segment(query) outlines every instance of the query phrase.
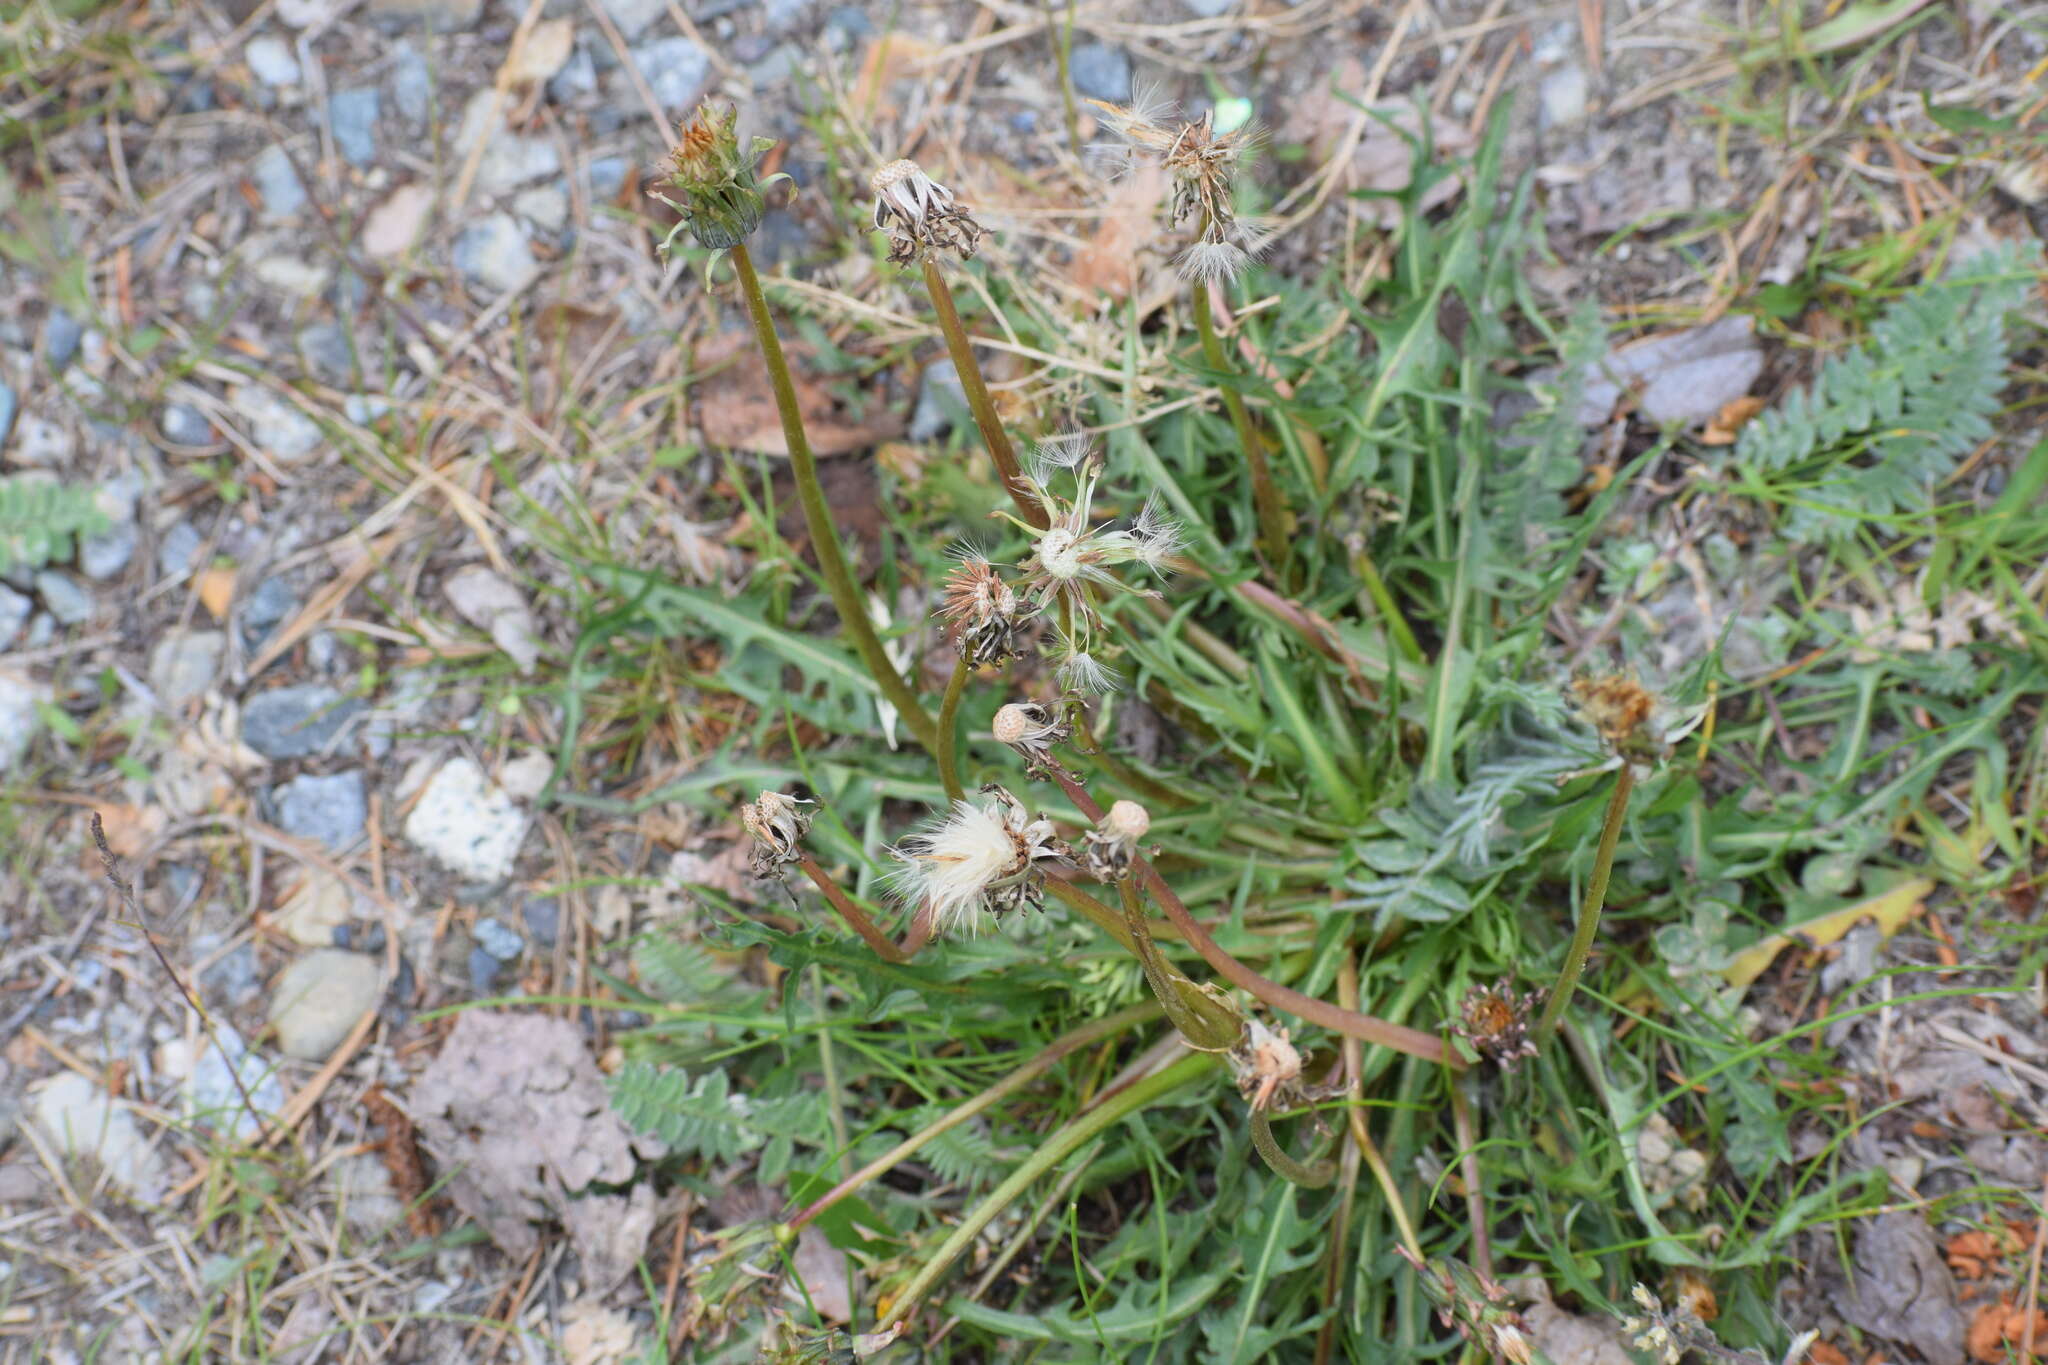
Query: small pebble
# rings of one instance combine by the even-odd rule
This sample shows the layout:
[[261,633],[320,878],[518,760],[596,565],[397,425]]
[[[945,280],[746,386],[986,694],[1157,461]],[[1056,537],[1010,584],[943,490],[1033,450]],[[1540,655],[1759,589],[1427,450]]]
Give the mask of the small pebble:
[[139,530],[133,519],[127,519],[116,522],[105,530],[82,538],[79,545],[78,564],[86,576],[96,581],[107,581],[119,575],[132,560],[139,546]]
[[324,322],[311,325],[300,330],[296,338],[300,356],[313,376],[331,384],[346,384],[352,377],[355,359],[348,334],[339,323]]
[[328,115],[335,141],[345,160],[356,167],[366,167],[376,160],[376,127],[380,110],[380,93],[375,87],[358,87],[335,92],[328,100]]
[[455,267],[466,277],[492,291],[507,292],[523,289],[539,272],[538,264],[519,222],[509,214],[501,212],[489,215],[465,228],[456,241],[454,251]]
[[372,957],[336,949],[314,949],[286,967],[273,984],[270,1018],[276,1030],[279,1049],[289,1056],[308,1061],[325,1061],[367,1011],[375,1006],[382,993],[382,966]]
[[149,667],[149,681],[161,705],[174,710],[203,695],[214,683],[225,646],[225,635],[218,631],[182,631],[163,636],[152,649]]
[[469,758],[460,757],[447,761],[429,781],[405,823],[406,838],[470,883],[495,884],[509,877],[528,826],[527,814]]
[[63,369],[78,354],[84,333],[84,327],[63,308],[53,308],[45,324],[44,337],[44,353],[46,361],[52,370]]
[[467,967],[472,993],[481,996],[493,994],[497,977],[504,968],[505,963],[481,947],[472,947],[467,955]]
[[550,99],[558,105],[571,105],[580,97],[594,95],[598,88],[598,77],[595,62],[589,50],[579,43],[573,50],[562,68],[547,81],[547,89]]
[[275,222],[293,218],[303,211],[308,201],[307,193],[282,146],[273,144],[258,155],[251,164],[250,175],[263,202],[262,216],[265,220]]
[[160,428],[165,438],[173,444],[184,446],[202,446],[211,444],[215,438],[211,423],[198,409],[188,404],[175,402],[166,405],[160,419]]
[[283,87],[297,84],[303,76],[300,65],[290,43],[279,37],[266,34],[254,38],[244,48],[244,59],[258,80],[270,87]]
[[242,708],[242,740],[268,759],[303,758],[324,750],[364,708],[362,700],[346,696],[324,684],[300,684],[262,692],[244,701]]
[[18,398],[11,386],[0,381],[0,449],[4,449],[12,429],[15,415],[18,409]]
[[202,1035],[203,1052],[180,1088],[186,1114],[218,1132],[231,1132],[237,1139],[248,1140],[263,1130],[263,1120],[278,1113],[286,1103],[283,1085],[272,1062],[248,1047],[231,1025],[219,1024],[210,1039]]
[[20,671],[0,668],[0,775],[4,775],[20,764],[41,724],[38,704],[50,700],[49,688]]
[[164,579],[174,578],[195,568],[198,557],[204,549],[204,538],[190,522],[181,520],[170,527],[159,541],[157,556],[159,576]]
[[1076,44],[1070,52],[1069,69],[1075,90],[1084,96],[1121,104],[1129,101],[1132,93],[1132,64],[1128,53],[1119,48],[1097,42]]
[[242,602],[240,608],[240,626],[245,647],[254,650],[260,646],[274,627],[296,611],[298,603],[294,593],[284,579],[266,576]]
[[441,34],[468,29],[476,24],[483,7],[482,0],[369,0],[365,14],[370,21],[387,30],[422,29]]
[[230,405],[249,422],[251,438],[273,458],[289,463],[305,459],[321,445],[323,434],[318,424],[294,405],[262,385],[249,384],[237,387],[230,396]]
[[674,35],[657,39],[631,49],[633,60],[662,108],[672,113],[680,112],[693,102],[704,87],[711,73],[709,55],[688,37]]
[[417,49],[409,41],[396,44],[390,77],[392,97],[399,114],[412,125],[421,125],[427,121],[433,90],[432,74],[426,62]]
[[560,921],[560,908],[558,900],[552,897],[528,899],[521,905],[522,920],[535,943],[543,947],[552,948],[558,940]]
[[483,918],[478,921],[475,928],[475,938],[484,951],[503,962],[516,961],[525,950],[525,943],[518,933],[494,918]]
[[951,361],[942,359],[928,365],[921,375],[919,397],[907,432],[912,441],[932,441],[952,429],[957,422],[966,420],[969,414],[963,386]]
[[70,627],[82,625],[92,617],[93,601],[91,595],[68,576],[53,570],[45,570],[35,575],[35,588],[45,608],[60,624]]
[[[260,976],[254,945],[245,941],[216,959],[199,974],[203,994],[227,1008],[239,1008],[254,1000],[260,991]],[[196,935],[191,942],[192,956],[196,959],[208,958],[217,951],[221,941],[218,936]]]
[[13,449],[13,463],[56,468],[70,463],[75,450],[75,438],[65,427],[41,417],[25,416],[18,422]]
[[92,1078],[67,1070],[39,1084],[32,1092],[33,1112],[39,1127],[61,1155],[90,1157],[115,1187],[146,1204],[160,1199],[166,1180],[165,1165],[125,1102],[113,1098]]
[[29,598],[4,585],[0,585],[0,650],[4,650],[11,645],[27,624],[33,605]]
[[363,773],[354,770],[326,776],[303,774],[274,789],[272,796],[278,826],[294,836],[315,839],[336,853],[349,849],[363,836],[368,813]]

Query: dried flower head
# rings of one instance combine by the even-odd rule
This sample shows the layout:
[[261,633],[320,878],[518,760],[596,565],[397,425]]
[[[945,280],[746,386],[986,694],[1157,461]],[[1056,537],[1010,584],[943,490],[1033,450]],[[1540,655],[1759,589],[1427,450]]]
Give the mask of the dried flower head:
[[[1101,624],[1090,590],[1141,592],[1109,571],[1115,566],[1134,562],[1160,574],[1184,543],[1179,526],[1150,499],[1123,529],[1092,524],[1092,504],[1105,463],[1086,435],[1068,434],[1038,444],[1029,471],[1032,492],[1046,514],[1047,527],[1037,529],[1013,517],[1008,518],[1033,538],[1033,550],[1025,561],[1025,594],[1042,607],[1057,603],[1065,629],[1059,644],[1061,684],[1074,690],[1107,691],[1115,686],[1092,648],[1092,637]],[[1067,476],[1074,481],[1073,495],[1062,498],[1052,486]]]
[[1202,281],[1235,277],[1264,249],[1266,236],[1238,218],[1235,208],[1234,180],[1237,168],[1259,141],[1257,132],[1248,128],[1220,134],[1215,131],[1213,110],[1192,121],[1180,118],[1171,106],[1140,101],[1127,107],[1091,100],[1103,112],[1106,125],[1123,140],[1132,154],[1156,158],[1168,173],[1172,191],[1170,217],[1174,226],[1194,222],[1194,238],[1175,260],[1183,279]]
[[802,858],[801,841],[809,828],[816,812],[804,808],[815,803],[764,789],[755,802],[743,804],[741,808],[742,823],[752,840],[749,869],[755,879],[767,880],[778,876],[782,868]]
[[893,851],[898,864],[891,880],[906,903],[929,909],[935,934],[973,926],[983,911],[995,915],[1025,907],[1042,908],[1044,863],[1072,861],[1069,849],[1058,839],[1049,820],[1030,816],[1016,798],[998,785],[984,786],[982,802],[962,800],[927,829],[904,839]]
[[950,189],[932,179],[913,161],[901,159],[885,164],[872,174],[870,185],[875,195],[874,228],[889,233],[891,262],[902,266],[920,263],[947,250],[964,259],[974,256],[983,229],[957,202]]
[[764,213],[764,205],[754,166],[773,141],[756,137],[743,153],[736,138],[737,109],[728,107],[721,115],[705,102],[682,127],[670,155],[669,174],[664,185],[652,193],[676,209],[699,246],[724,250],[740,245],[758,228]]
[[1639,1282],[1634,1286],[1631,1296],[1642,1312],[1622,1318],[1622,1329],[1636,1349],[1648,1353],[1664,1365],[1675,1365],[1702,1338],[1718,1346],[1718,1342],[1688,1305],[1681,1303],[1667,1310],[1657,1295]]
[[1037,702],[1009,703],[1000,708],[993,719],[992,729],[995,740],[1012,748],[1026,760],[1028,774],[1034,777],[1049,776],[1067,771],[1052,757],[1051,746],[1069,739],[1072,727],[1060,721],[1054,712]]
[[947,580],[938,615],[952,627],[957,651],[971,667],[997,663],[1019,653],[1029,639],[1037,607],[1023,600],[984,557],[966,552]]
[[1097,881],[1118,882],[1128,876],[1139,851],[1138,844],[1150,829],[1150,816],[1145,807],[1134,801],[1118,800],[1084,836],[1083,865]]
[[1634,741],[1650,718],[1655,706],[1655,697],[1630,673],[1578,677],[1572,681],[1571,689],[1582,716],[1600,735],[1604,742],[1617,751]]
[[1507,1071],[1513,1071],[1523,1058],[1533,1057],[1538,1053],[1530,1034],[1530,1015],[1541,994],[1534,991],[1519,995],[1513,990],[1510,977],[1490,986],[1472,986],[1461,1004],[1461,1022],[1453,1029],[1483,1057]]
[[1536,1357],[1522,1316],[1509,1306],[1507,1289],[1470,1265],[1453,1258],[1433,1258],[1425,1261],[1402,1245],[1394,1248],[1419,1272],[1418,1281],[1426,1297],[1437,1307],[1439,1320],[1447,1327],[1456,1327],[1462,1338],[1476,1341],[1484,1352],[1497,1353],[1517,1365],[1526,1365]]
[[1244,1035],[1229,1055],[1234,1077],[1241,1093],[1254,1110],[1266,1110],[1278,1098],[1289,1101],[1297,1099],[1304,1063],[1301,1053],[1292,1043],[1286,1028],[1272,1029],[1254,1017],[1248,1021]]

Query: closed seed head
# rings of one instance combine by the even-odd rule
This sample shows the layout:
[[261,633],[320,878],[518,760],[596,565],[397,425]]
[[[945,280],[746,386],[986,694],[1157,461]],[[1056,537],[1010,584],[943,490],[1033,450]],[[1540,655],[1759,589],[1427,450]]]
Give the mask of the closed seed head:
[[949,188],[931,178],[913,161],[901,159],[884,164],[872,174],[870,184],[875,196],[873,216],[875,230],[888,233],[891,247],[889,257],[892,263],[906,265],[920,263],[947,251],[964,260],[974,255],[984,230],[958,203]]

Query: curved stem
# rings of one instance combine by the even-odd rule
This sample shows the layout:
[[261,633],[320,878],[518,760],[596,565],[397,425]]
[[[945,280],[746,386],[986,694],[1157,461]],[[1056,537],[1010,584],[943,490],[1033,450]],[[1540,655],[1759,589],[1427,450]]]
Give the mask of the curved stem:
[[937,729],[913,691],[889,660],[869,618],[859,590],[849,568],[818,479],[815,459],[807,438],[790,373],[748,249],[742,244],[731,249],[742,292],[770,378],[806,523],[822,574],[845,631],[883,694],[924,749],[935,752]]
[[959,704],[971,669],[963,655],[956,663],[943,697],[938,717],[937,758],[940,779],[949,801],[964,800],[964,791],[958,775],[957,715]]
[[1173,1026],[1189,1046],[1201,1051],[1224,1052],[1236,1045],[1244,1034],[1245,1024],[1235,1007],[1223,999],[1210,995],[1164,960],[1148,932],[1134,879],[1126,876],[1119,884],[1125,925],[1130,933],[1148,983]]
[[1582,974],[1596,936],[1633,779],[1631,766],[1625,760],[1618,770],[1598,844],[1595,861],[1575,932],[1558,980],[1546,1002],[1534,1032],[1534,1042],[1541,1048],[1555,1031]]
[[1031,484],[1021,471],[1014,448],[1002,426],[971,345],[966,336],[948,283],[935,263],[927,259],[923,267],[924,279],[962,389],[1006,490],[1025,521],[1034,528],[1043,529],[1048,525],[1046,514],[1031,491]]
[[[1251,479],[1261,552],[1276,573],[1287,563],[1288,541],[1285,512],[1264,451],[1242,399],[1234,389],[1226,385],[1219,389],[1245,455]],[[1212,371],[1231,372],[1214,326],[1208,281],[1195,280],[1192,290],[1193,313],[1205,361]]]
[[1071,1053],[1144,1021],[1159,1011],[1156,1003],[1140,1002],[1061,1036],[1026,1064],[853,1173],[797,1213],[786,1225],[793,1231],[810,1222],[848,1194],[899,1164],[938,1136],[980,1114],[1038,1078]]
[[[1435,1063],[1462,1070],[1463,1060],[1445,1048],[1440,1038],[1411,1028],[1326,1003],[1268,979],[1225,951],[1191,915],[1185,905],[1143,857],[1135,859],[1134,868],[1181,936],[1224,978],[1274,1008],[1284,1010],[1323,1027]],[[1103,810],[1075,780],[1057,773],[1055,778],[1086,817],[1099,822]]]
[[1331,1183],[1335,1174],[1335,1162],[1326,1158],[1311,1166],[1300,1162],[1287,1153],[1274,1136],[1266,1111],[1255,1108],[1250,1111],[1250,1131],[1255,1149],[1275,1173],[1294,1184],[1311,1189],[1321,1188]]
[[1135,942],[1117,914],[1106,905],[1074,885],[1056,878],[1047,878],[1046,888],[1059,900],[1088,919],[1134,955],[1139,955]]
[[896,1299],[878,1329],[908,1321],[950,1267],[1002,1210],[1021,1196],[1031,1184],[1088,1141],[1150,1103],[1194,1079],[1215,1063],[1209,1054],[1193,1053],[1103,1099],[1098,1105],[1053,1133],[963,1220]]

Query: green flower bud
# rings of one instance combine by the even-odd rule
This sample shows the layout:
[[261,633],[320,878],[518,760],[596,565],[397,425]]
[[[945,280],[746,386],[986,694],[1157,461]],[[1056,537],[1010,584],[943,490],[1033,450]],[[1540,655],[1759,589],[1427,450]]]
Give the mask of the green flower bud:
[[671,174],[665,187],[676,196],[659,195],[680,213],[693,238],[706,249],[727,249],[741,245],[763,220],[764,204],[754,167],[759,158],[773,143],[773,139],[754,139],[749,149],[742,153],[735,133],[737,110],[729,107],[721,116],[707,102],[686,122],[670,155]]

